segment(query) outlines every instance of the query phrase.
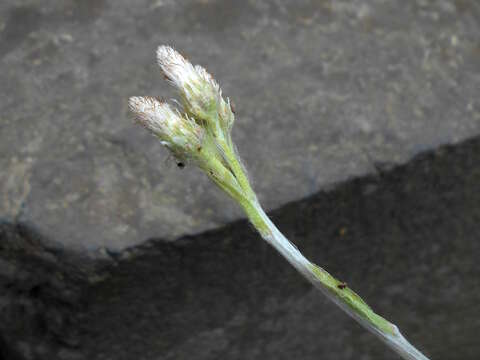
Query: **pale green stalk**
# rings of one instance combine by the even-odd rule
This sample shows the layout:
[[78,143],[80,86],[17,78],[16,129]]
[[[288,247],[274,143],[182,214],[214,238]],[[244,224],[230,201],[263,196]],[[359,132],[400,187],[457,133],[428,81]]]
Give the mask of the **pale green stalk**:
[[354,292],[342,282],[336,279],[322,268],[306,259],[296,247],[291,243],[285,237],[270,220],[258,203],[242,206],[251,222],[259,232],[265,241],[271,245],[293,266],[308,280],[326,296],[348,314],[356,320],[365,328],[374,334],[405,359],[414,360],[429,360],[419,351],[404,338],[396,326],[377,314]]
[[194,66],[172,48],[160,46],[157,53],[158,60],[166,78],[176,86],[180,93],[184,109],[182,113],[156,98],[146,97],[135,97],[130,99],[130,106],[140,122],[157,136],[172,152],[179,159],[179,165],[183,165],[183,161],[190,161],[204,171],[213,181],[242,207],[250,221],[264,239],[270,244],[309,281],[325,295],[365,328],[374,334],[406,360],[429,360],[425,356],[409,343],[402,335],[396,326],[377,314],[352,290],[344,283],[334,278],[325,270],[306,259],[294,245],[288,241],[270,220],[261,207],[247,177],[245,170],[235,150],[230,134],[234,119],[234,112],[230,102],[223,99],[220,88],[208,72],[200,66]]
[[[396,326],[374,312],[359,296],[344,283],[336,279],[321,267],[309,261],[278,229],[268,217],[256,199],[250,199],[245,196],[232,196],[242,207],[250,221],[260,234],[264,240],[274,247],[279,253],[309,281],[326,296],[365,328],[381,339],[384,343],[395,351],[403,358],[407,360],[428,360],[428,358],[419,351],[405,339]],[[241,164],[233,151],[227,161],[234,163]],[[243,171],[240,165],[235,167],[239,173]],[[248,179],[243,172],[242,179]],[[249,183],[247,188],[251,189]]]

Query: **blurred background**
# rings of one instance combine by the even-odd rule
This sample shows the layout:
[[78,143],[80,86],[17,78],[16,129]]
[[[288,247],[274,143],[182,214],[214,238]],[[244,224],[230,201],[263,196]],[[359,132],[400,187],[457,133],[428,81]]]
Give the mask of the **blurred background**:
[[412,343],[434,359],[479,359],[480,349],[477,332],[480,328],[480,272],[476,263],[480,248],[480,4],[473,0],[273,0],[269,1],[213,0],[2,0],[0,10],[0,360],[55,359],[398,359],[378,341],[328,302],[256,235],[235,204],[190,165],[180,170],[157,140],[133,123],[127,107],[128,97],[141,94],[174,98],[176,94],[161,75],[155,59],[156,46],[167,43],[211,72],[236,107],[235,141],[261,201],[283,232],[310,258],[350,285],[379,313],[397,324]]

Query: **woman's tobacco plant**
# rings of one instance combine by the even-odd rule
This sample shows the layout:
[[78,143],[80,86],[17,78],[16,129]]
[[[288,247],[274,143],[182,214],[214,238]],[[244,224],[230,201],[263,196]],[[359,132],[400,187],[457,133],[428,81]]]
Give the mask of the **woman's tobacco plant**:
[[156,97],[132,97],[129,101],[129,106],[139,123],[149,130],[171,151],[181,168],[187,163],[196,165],[219,187],[223,190],[242,207],[250,221],[265,241],[271,245],[294,267],[308,280],[326,296],[405,359],[428,359],[406,340],[395,325],[374,312],[358,295],[343,282],[336,279],[321,267],[311,262],[281,233],[264,212],[250,184],[231,137],[232,128],[235,120],[233,103],[222,96],[220,86],[204,68],[198,65],[193,65],[171,47],[160,46],[157,51],[158,63],[165,77],[178,91],[181,101],[173,106]]

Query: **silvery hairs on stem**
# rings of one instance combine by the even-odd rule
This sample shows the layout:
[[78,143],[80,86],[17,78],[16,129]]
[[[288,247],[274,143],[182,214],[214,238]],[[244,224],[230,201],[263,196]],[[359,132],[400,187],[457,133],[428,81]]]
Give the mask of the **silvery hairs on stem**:
[[231,138],[231,132],[234,121],[234,111],[229,99],[224,99],[219,85],[205,69],[198,65],[193,65],[171,47],[160,46],[157,51],[158,63],[165,77],[178,91],[181,101],[173,106],[156,97],[131,97],[129,101],[130,110],[135,114],[137,121],[153,133],[168,148],[178,161],[180,166],[186,163],[195,165],[205,172],[209,178],[229,195],[242,207],[250,221],[264,239],[271,245],[308,280],[326,296],[405,359],[428,359],[409,343],[402,335],[396,326],[377,314],[352,290],[343,282],[336,279],[323,269],[306,259],[296,247],[286,239],[270,220],[261,207],[247,177]]

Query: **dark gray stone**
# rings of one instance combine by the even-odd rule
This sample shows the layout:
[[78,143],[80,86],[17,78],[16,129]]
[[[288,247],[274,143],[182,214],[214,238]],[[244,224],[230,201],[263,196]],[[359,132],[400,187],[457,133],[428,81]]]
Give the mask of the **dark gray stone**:
[[475,330],[480,326],[478,271],[480,134],[480,4],[464,0],[345,1],[121,0],[5,0],[0,3],[0,311],[0,360],[87,359],[354,359],[394,358],[393,354],[317,294],[242,221],[232,222],[243,214],[195,168],[177,169],[158,142],[131,122],[126,103],[129,95],[173,95],[154,62],[156,46],[169,43],[213,73],[238,109],[234,137],[260,197],[282,230],[311,258],[354,287],[374,308],[399,325],[411,341],[435,359],[479,359],[480,351]]
[[172,1],[165,0],[113,1],[48,0],[36,1],[4,0],[0,6],[0,84],[0,217],[29,223],[60,248],[88,250],[92,257],[103,248],[116,252],[154,236],[172,240],[183,234],[192,234],[227,223],[242,215],[233,203],[213,187],[199,171],[168,166],[168,154],[153,137],[133,125],[127,113],[127,98],[134,94],[174,96],[155,64],[155,48],[160,44],[170,44],[210,70],[237,105],[237,122],[233,134],[260,198],[268,209],[312,194],[338,182],[405,162],[418,152],[445,143],[453,143],[480,132],[480,106],[477,93],[480,86],[479,7],[474,1],[273,1],[269,2],[208,0]]
[[[12,229],[5,226],[0,234],[5,265],[1,265],[0,332],[10,352],[22,354],[18,359],[153,359],[393,359],[397,357],[332,305],[305,281],[251,229],[244,220],[219,229],[169,242],[159,239],[122,252],[114,257],[114,262],[88,264],[41,247],[35,234],[24,228]],[[453,147],[446,147],[418,156],[408,164],[380,174],[340,184],[334,191],[320,192],[307,199],[284,206],[272,213],[273,219],[306,255],[349,283],[381,314],[395,322],[411,341],[433,359],[478,360],[480,349],[476,330],[480,325],[480,291],[477,258],[480,248],[478,240],[480,163],[480,137]],[[82,271],[73,271],[72,263],[85,264]]]

